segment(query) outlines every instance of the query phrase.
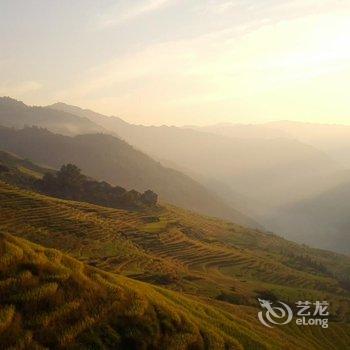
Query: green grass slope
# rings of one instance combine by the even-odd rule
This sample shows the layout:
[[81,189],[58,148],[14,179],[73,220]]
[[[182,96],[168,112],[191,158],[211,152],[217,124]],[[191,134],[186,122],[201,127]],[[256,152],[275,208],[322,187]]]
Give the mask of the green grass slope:
[[292,326],[279,329],[267,329],[256,322],[253,308],[224,305],[220,302],[212,303],[116,275],[86,265],[56,250],[45,248],[8,234],[0,233],[0,348],[10,349],[192,349],[345,349],[349,341],[349,327],[334,325],[325,337],[318,328],[306,333],[298,332]]

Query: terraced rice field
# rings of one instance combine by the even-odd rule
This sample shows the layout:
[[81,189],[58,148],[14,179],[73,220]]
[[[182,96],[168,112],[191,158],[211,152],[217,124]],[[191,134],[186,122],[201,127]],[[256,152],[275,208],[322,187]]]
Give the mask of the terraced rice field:
[[350,325],[334,323],[327,333],[322,333],[318,327],[306,332],[290,325],[283,328],[267,329],[257,322],[255,308],[249,307],[235,306],[188,296],[116,275],[86,265],[54,249],[48,249],[8,234],[0,233],[0,343],[3,349],[78,349],[83,348],[100,349],[237,349],[273,349],[328,350],[345,349],[350,340]]
[[[313,297],[318,296],[334,300],[334,308],[344,303],[346,311],[350,309],[349,292],[340,284],[340,277],[350,271],[350,259],[331,253],[324,253],[286,241],[274,235],[247,229],[227,222],[205,217],[166,205],[152,211],[128,211],[106,208],[78,202],[60,200],[21,190],[2,183],[0,187],[0,229],[52,248],[58,248],[93,266],[153,283],[165,285],[169,288],[214,298],[222,292],[243,296],[243,303],[247,305],[256,305],[256,291],[265,288],[292,302],[301,295]],[[318,263],[327,265],[331,268],[328,273],[312,270],[307,266],[295,268],[284,256],[291,252],[303,256],[307,255]]]

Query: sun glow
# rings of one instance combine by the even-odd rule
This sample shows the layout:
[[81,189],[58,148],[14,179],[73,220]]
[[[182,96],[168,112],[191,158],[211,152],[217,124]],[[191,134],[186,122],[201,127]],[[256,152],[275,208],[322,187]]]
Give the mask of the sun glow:
[[[59,48],[59,53],[65,52],[70,43],[69,57],[47,57],[47,63],[54,66],[49,75],[38,68],[32,72],[28,71],[29,66],[38,67],[37,61],[29,62],[22,73],[20,63],[16,77],[7,76],[14,70],[8,66],[10,59],[0,60],[0,68],[3,78],[0,88],[0,94],[9,94],[30,103],[47,104],[61,100],[113,115],[118,115],[131,122],[147,124],[208,124],[218,122],[255,122],[284,119],[315,122],[349,123],[350,108],[347,92],[350,86],[350,2],[329,0],[243,1],[230,1],[208,0],[203,2],[168,0],[141,0],[134,4],[123,1],[100,12],[88,22],[91,26],[88,31],[81,22],[78,32],[81,39],[69,42],[74,30],[64,37],[64,47]],[[25,82],[17,77],[26,77]]]
[[[340,12],[326,14],[314,15],[272,23],[262,23],[256,28],[244,28],[244,34],[241,28],[234,27],[191,38],[156,44],[134,53],[126,55],[99,67],[90,73],[88,77],[68,91],[63,98],[74,96],[79,103],[97,110],[102,104],[108,113],[118,110],[125,118],[129,116],[142,122],[146,113],[157,123],[168,122],[185,123],[191,120],[196,123],[203,124],[210,122],[214,117],[230,121],[259,121],[263,118],[275,119],[298,118],[302,121],[306,118],[327,119],[337,116],[338,120],[347,118],[350,111],[345,94],[349,79],[350,69],[350,40],[348,34],[350,30],[349,14]],[[110,94],[111,89],[119,92],[115,94]]]

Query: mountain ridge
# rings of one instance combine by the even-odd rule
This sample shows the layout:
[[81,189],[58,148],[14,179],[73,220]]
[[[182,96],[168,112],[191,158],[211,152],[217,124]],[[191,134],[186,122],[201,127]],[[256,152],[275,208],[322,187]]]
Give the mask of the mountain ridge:
[[20,130],[16,130],[0,127],[0,148],[30,159],[41,165],[47,165],[56,169],[64,164],[71,163],[76,164],[86,174],[98,180],[104,180],[114,185],[119,185],[128,189],[135,189],[143,192],[150,189],[158,193],[162,199],[186,208],[209,215],[230,219],[249,226],[260,227],[258,223],[228,206],[216,196],[211,194],[208,190],[197,182],[177,171],[164,167],[146,155],[135,149],[122,140],[108,134],[89,134],[72,137],[54,134],[46,130],[35,128],[27,128]]
[[[61,108],[66,111],[73,111],[81,116],[90,117],[92,121],[117,134],[131,144],[158,159],[164,159],[178,165],[180,169],[187,169],[190,174],[198,174],[199,182],[208,182],[217,181],[227,185],[238,194],[237,198],[230,198],[230,202],[235,207],[240,208],[240,196],[252,198],[251,211],[259,213],[276,206],[289,202],[309,191],[313,191],[315,180],[341,168],[338,164],[324,153],[311,146],[298,141],[292,138],[248,139],[219,135],[212,132],[167,126],[146,126],[129,124],[117,117],[108,117],[95,112],[89,115],[79,107],[62,104],[51,108]],[[264,203],[257,207],[255,203]]]
[[345,181],[312,197],[301,200],[280,208],[270,215],[268,219],[272,228],[281,232],[286,236],[295,241],[313,245],[321,248],[328,249],[349,255],[350,253],[350,238],[349,234],[350,222],[348,213],[350,209],[350,181]]
[[69,135],[73,135],[79,133],[101,132],[106,131],[102,127],[94,123],[89,119],[82,116],[77,116],[67,112],[63,112],[59,113],[53,109],[37,106],[29,106],[20,101],[7,97],[0,97],[0,125],[11,127],[22,128],[26,126],[38,126],[52,130],[54,132]]

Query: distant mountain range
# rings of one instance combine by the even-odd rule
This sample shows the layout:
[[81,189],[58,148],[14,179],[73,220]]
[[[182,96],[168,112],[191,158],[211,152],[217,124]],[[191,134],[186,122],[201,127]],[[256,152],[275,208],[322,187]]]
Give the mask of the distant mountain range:
[[23,102],[15,100],[9,97],[0,97],[0,125],[9,127],[22,128],[26,126],[39,126],[60,134],[69,135],[74,135],[84,133],[104,132],[104,129],[87,118],[56,110],[43,107],[33,106],[26,106]]
[[[344,253],[350,254],[350,188],[350,181],[349,181],[314,196],[280,208],[270,214],[268,224],[274,231],[279,232],[289,239],[315,246],[321,246],[326,249],[333,250]],[[350,173],[348,177],[350,180]]]
[[285,122],[275,122],[266,124],[267,127],[271,128],[275,128],[288,134],[292,137],[319,149],[321,150],[330,156],[340,164],[347,168],[350,168],[350,125],[325,124],[309,123],[283,121]]
[[[48,108],[29,107],[5,97],[0,115],[0,348],[9,349],[236,349],[292,349],[311,350],[346,349],[350,339],[350,257],[292,242],[264,230],[251,218],[234,209],[236,204],[245,209],[258,208],[260,217],[272,227],[278,227],[294,239],[348,253],[350,223],[348,219],[350,191],[349,173],[340,169],[329,157],[312,147],[288,138],[237,138],[191,129],[135,126],[118,119],[71,107],[66,113]],[[259,322],[260,300],[273,303],[280,300],[288,304],[293,312],[299,300],[326,300],[329,304],[328,327],[296,327],[294,322],[268,328]],[[300,190],[311,186],[302,198],[288,205],[275,206],[300,195]],[[140,149],[143,143],[150,155],[159,148],[155,160]],[[323,189],[322,195],[312,193],[316,188]],[[236,185],[252,196],[236,191]],[[290,195],[283,199],[279,189]],[[85,133],[89,122],[93,131]],[[133,147],[125,139],[139,143]]]
[[346,167],[350,167],[350,125],[327,124],[286,121],[279,121],[260,124],[230,124],[232,123],[214,125],[203,127],[191,127],[195,129],[233,138],[257,139],[287,138],[296,140],[312,146],[324,152],[341,164]]
[[[219,182],[231,189],[227,194],[231,203],[239,209],[243,199],[243,208],[249,207],[252,212],[264,212],[271,208],[282,205],[301,198],[307,193],[316,193],[322,185],[323,179],[342,167],[324,153],[311,146],[289,137],[282,137],[288,133],[275,130],[269,132],[270,137],[257,137],[261,132],[255,131],[251,137],[244,137],[244,132],[237,133],[233,137],[229,136],[230,127],[225,125],[222,129],[227,131],[218,136],[217,129],[208,127],[195,129],[163,126],[158,127],[137,125],[130,124],[117,117],[108,117],[89,110],[61,103],[57,103],[48,107],[87,118],[105,129],[117,134],[132,145],[144,151],[157,159],[171,161],[173,165],[197,178],[200,182],[209,183]],[[247,127],[243,130],[251,130]]]
[[[338,170],[327,173],[320,173],[319,176],[311,177],[309,181],[304,184],[308,186],[301,197],[293,199],[289,202],[273,208],[265,213],[260,219],[266,227],[293,240],[349,254],[350,250],[350,222],[349,218],[350,206],[350,171],[346,169],[350,168],[350,126],[344,125],[308,123],[282,121],[262,124],[250,125],[231,124],[207,126],[199,129],[232,138],[240,137],[247,140],[264,139],[269,140],[282,137],[286,139],[301,141],[321,150],[330,158],[337,162],[344,170]],[[300,173],[304,171],[304,167],[299,169]]]
[[347,204],[349,200],[344,195],[333,211],[339,215],[335,218],[331,211],[313,216],[307,210],[303,213],[304,203],[307,198],[314,199],[313,206],[322,198],[323,193],[350,180],[350,174],[343,169],[348,163],[343,155],[350,154],[350,127],[343,126],[285,122],[278,122],[254,125],[221,124],[207,127],[189,127],[185,128],[144,126],[130,124],[117,117],[109,117],[87,110],[61,103],[57,103],[49,107],[84,117],[119,135],[130,143],[164,162],[165,158],[173,166],[194,177],[232,206],[255,217],[268,229],[284,234],[288,238],[313,245],[343,252],[348,252]]
[[[350,127],[283,122],[252,125],[221,124],[207,127],[178,127],[133,125],[117,117],[110,117],[92,111],[61,103],[45,107],[30,107],[9,98],[1,98],[0,103],[0,124],[18,128],[35,125],[66,136],[56,135],[37,129],[18,131],[2,129],[0,147],[56,168],[69,161],[77,164],[87,175],[125,187],[144,191],[150,188],[159,194],[162,200],[211,216],[232,220],[243,225],[266,228],[284,234],[288,237],[317,246],[343,251],[342,245],[348,234],[345,224],[331,230],[326,228],[332,226],[332,218],[327,223],[327,214],[320,220],[313,221],[314,228],[309,232],[298,227],[298,217],[287,219],[285,208],[297,207],[307,201],[350,181],[350,175],[345,171],[347,161],[341,161],[341,154],[347,154],[347,137]],[[333,232],[331,243],[327,241],[327,236],[320,233]],[[50,156],[43,150],[49,146]],[[300,211],[300,223],[304,220]],[[95,162],[89,161],[92,156]]]
[[[198,182],[178,171],[165,167],[142,152],[130,146],[124,141],[116,137],[113,131],[108,134],[105,128],[85,117],[68,112],[60,111],[44,107],[29,107],[21,102],[6,97],[0,99],[0,125],[10,125],[19,129],[25,126],[35,126],[47,129],[66,136],[59,135],[36,129],[27,129],[20,131],[1,129],[0,147],[13,152],[22,157],[26,157],[47,166],[58,168],[65,163],[71,162],[78,165],[86,174],[98,179],[107,181],[131,189],[136,189],[140,191],[151,189],[160,194],[160,199],[204,214],[232,220],[238,223],[252,227],[261,227],[255,220],[233,208],[218,196],[207,189]],[[67,137],[73,134],[87,134],[74,137]],[[12,123],[7,123],[8,116],[11,116]]]

